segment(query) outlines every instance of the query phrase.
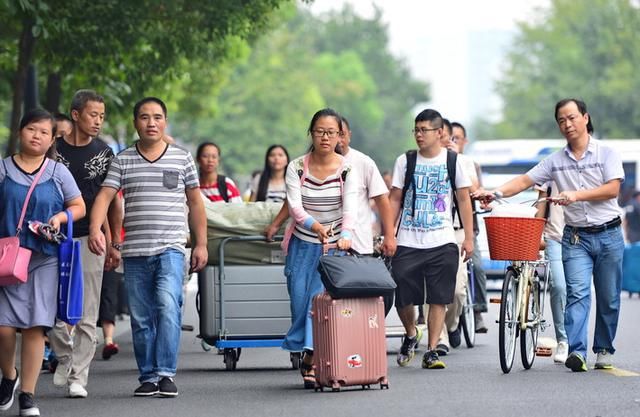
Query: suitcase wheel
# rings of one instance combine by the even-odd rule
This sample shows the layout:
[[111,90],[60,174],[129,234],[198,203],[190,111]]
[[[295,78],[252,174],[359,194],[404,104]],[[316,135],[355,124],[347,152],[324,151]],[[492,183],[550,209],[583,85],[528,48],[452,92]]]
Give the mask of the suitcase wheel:
[[237,355],[235,349],[229,348],[225,348],[223,353],[224,357],[223,361],[224,361],[226,368],[227,371],[235,370],[236,368],[237,363],[239,355]]
[[317,391],[323,392],[324,390],[323,386],[316,386],[314,389],[315,392],[319,392]]
[[332,390],[332,392],[340,392],[341,388],[340,390],[340,387],[333,387]]
[[387,383],[382,383],[380,384],[380,388],[381,390],[385,389],[389,389],[389,384]]
[[364,385],[362,385],[362,389],[364,390],[371,389],[371,386],[368,384]]
[[294,352],[290,353],[290,359],[292,366],[294,370],[300,369],[300,368],[302,361],[302,354],[299,352]]

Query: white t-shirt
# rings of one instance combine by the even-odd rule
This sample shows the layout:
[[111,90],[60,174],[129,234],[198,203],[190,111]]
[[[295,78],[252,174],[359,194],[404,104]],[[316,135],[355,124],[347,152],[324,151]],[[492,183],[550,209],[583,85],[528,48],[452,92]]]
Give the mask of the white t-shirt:
[[356,214],[352,244],[353,249],[362,254],[369,254],[373,253],[373,244],[372,215],[369,200],[389,192],[380,173],[375,162],[369,157],[361,152],[351,148],[344,159],[354,168],[350,174],[357,178],[357,199]]
[[[398,237],[398,245],[403,246],[423,249],[439,247],[449,243],[456,243],[454,231],[451,219],[451,210],[452,192],[446,166],[447,150],[443,148],[436,158],[425,158],[418,153],[414,178],[416,192],[415,205],[412,198],[413,189],[409,189],[403,202]],[[407,162],[405,154],[401,154],[396,160],[393,173],[392,187],[403,189]],[[456,164],[456,175],[455,184],[458,189],[470,187],[471,182],[461,163],[459,158]],[[413,206],[415,210],[412,216]]]

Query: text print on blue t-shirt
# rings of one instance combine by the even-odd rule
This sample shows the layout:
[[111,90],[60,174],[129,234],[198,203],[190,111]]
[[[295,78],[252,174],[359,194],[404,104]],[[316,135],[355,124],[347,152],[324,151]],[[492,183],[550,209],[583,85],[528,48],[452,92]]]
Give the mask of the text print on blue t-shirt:
[[417,165],[414,175],[414,180],[416,193],[415,210],[411,217],[412,205],[412,196],[413,190],[408,190],[404,203],[402,227],[412,229],[413,228],[422,229],[425,231],[439,229],[443,227],[442,213],[447,213],[446,198],[450,191],[450,183],[447,176],[447,171],[446,164],[440,165]]

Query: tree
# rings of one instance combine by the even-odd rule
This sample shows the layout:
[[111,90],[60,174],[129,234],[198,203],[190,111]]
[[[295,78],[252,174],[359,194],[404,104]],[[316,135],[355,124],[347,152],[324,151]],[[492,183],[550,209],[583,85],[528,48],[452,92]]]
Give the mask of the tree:
[[216,99],[211,99],[209,104],[216,112],[213,118],[193,120],[190,114],[184,113],[185,103],[174,117],[174,131],[181,132],[182,138],[199,141],[213,140],[221,144],[225,171],[229,175],[247,174],[262,165],[266,148],[271,144],[278,143],[287,147],[292,157],[302,154],[309,145],[307,130],[310,117],[322,107],[332,107],[349,118],[353,133],[353,146],[374,157],[382,169],[391,167],[396,156],[413,145],[411,134],[412,120],[411,110],[418,102],[428,101],[428,86],[412,77],[405,63],[389,52],[387,31],[379,12],[372,18],[361,18],[348,6],[341,11],[316,17],[304,11],[288,10],[281,27],[263,36],[252,49],[247,59],[236,68]]
[[116,115],[128,115],[131,101],[153,90],[157,91],[181,76],[183,67],[195,61],[213,68],[225,62],[237,44],[229,39],[254,40],[267,26],[275,8],[291,0],[218,0],[214,2],[196,2],[184,0],[145,0],[135,1],[119,0],[58,2],[39,0],[5,0],[0,3],[0,22],[3,36],[0,42],[0,51],[6,52],[0,65],[13,64],[13,70],[2,81],[10,83],[13,94],[13,100],[9,152],[14,151],[26,69],[31,64],[38,64],[41,71],[50,82],[46,101],[51,110],[57,110],[63,92],[68,96],[76,89],[89,86],[105,94],[110,101],[109,112]]
[[538,18],[519,25],[519,34],[509,56],[506,74],[498,83],[498,91],[504,102],[504,120],[494,125],[494,135],[501,137],[554,137],[559,134],[553,116],[553,105],[559,100],[566,97],[577,97],[585,100],[593,119],[597,135],[601,137],[631,138],[640,136],[640,73],[637,69],[640,65],[640,10],[637,2],[626,0],[595,0],[588,2],[579,2],[568,0],[553,0],[548,9],[539,11]]

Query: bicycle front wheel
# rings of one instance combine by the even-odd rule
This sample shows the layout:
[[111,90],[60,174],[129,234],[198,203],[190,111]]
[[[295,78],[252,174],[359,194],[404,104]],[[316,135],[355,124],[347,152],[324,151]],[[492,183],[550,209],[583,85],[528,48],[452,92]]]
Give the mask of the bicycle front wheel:
[[514,362],[516,346],[516,340],[518,333],[518,324],[517,317],[518,313],[516,304],[517,302],[517,278],[516,274],[512,269],[508,269],[505,275],[502,288],[502,294],[499,319],[499,348],[500,364],[501,368],[504,373],[509,373]]
[[520,347],[522,363],[525,369],[529,369],[532,367],[535,357],[539,326],[537,322],[540,307],[539,298],[540,291],[538,285],[538,281],[537,281],[528,286],[528,289],[524,295],[527,304],[525,320],[527,324],[527,329],[523,332],[521,332]]
[[465,302],[462,313],[460,317],[460,326],[462,329],[466,344],[468,348],[473,348],[475,343],[475,325],[474,304],[471,292],[469,286],[467,286],[466,297]]

